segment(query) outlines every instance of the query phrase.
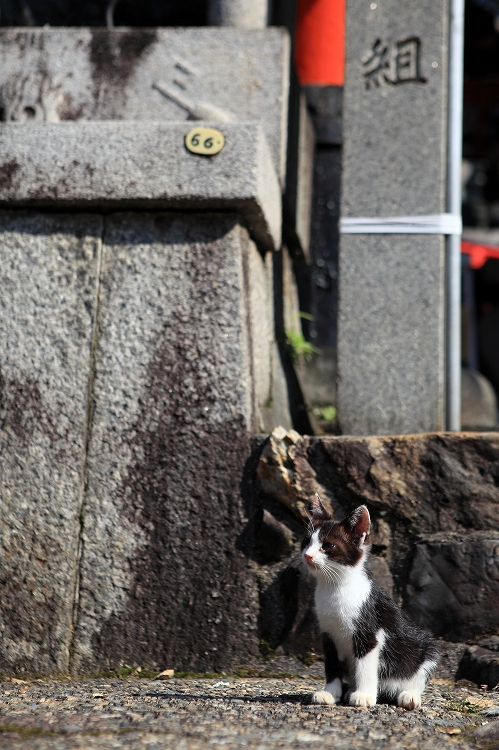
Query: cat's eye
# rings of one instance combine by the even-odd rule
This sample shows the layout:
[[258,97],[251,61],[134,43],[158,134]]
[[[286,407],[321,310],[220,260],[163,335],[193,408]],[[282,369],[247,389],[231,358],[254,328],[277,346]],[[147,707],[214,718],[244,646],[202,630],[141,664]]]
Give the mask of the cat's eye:
[[327,552],[334,548],[335,545],[333,543],[325,542],[322,545],[322,549],[326,552]]

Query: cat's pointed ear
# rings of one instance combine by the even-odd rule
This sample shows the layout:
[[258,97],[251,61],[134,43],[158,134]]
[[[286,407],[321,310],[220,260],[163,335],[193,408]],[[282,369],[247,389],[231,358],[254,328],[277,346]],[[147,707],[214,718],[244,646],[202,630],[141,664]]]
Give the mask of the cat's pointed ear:
[[313,520],[327,520],[331,518],[329,514],[322,503],[321,499],[318,493],[316,492],[311,504],[311,508],[312,516]]
[[347,517],[343,523],[347,531],[356,545],[358,546],[369,543],[370,521],[370,517],[369,512],[366,506],[362,505],[357,508]]

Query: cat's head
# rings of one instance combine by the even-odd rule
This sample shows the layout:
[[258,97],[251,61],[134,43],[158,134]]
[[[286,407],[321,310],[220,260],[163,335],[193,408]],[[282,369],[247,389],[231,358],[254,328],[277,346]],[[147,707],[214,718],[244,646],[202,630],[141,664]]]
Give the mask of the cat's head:
[[317,494],[313,503],[311,518],[304,538],[302,542],[302,559],[306,566],[314,575],[327,577],[328,569],[333,572],[338,572],[342,569],[352,568],[362,562],[369,550],[370,515],[367,508],[363,505],[358,507],[346,518],[341,522],[334,521],[322,504]]

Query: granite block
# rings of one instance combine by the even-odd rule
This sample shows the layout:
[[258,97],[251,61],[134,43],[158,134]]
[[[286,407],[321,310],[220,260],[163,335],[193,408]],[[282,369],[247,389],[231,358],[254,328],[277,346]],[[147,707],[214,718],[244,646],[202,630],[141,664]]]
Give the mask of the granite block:
[[96,288],[103,219],[92,215],[51,215],[0,211],[0,392],[0,500],[3,520],[0,529],[0,668],[1,672],[24,671],[44,673],[65,672],[68,668],[78,551],[87,428],[88,394],[91,371],[91,355],[96,303]]
[[249,436],[255,425],[248,309],[245,300],[245,266],[248,249],[247,235],[235,218],[212,215],[118,214],[106,219],[100,296],[99,335],[95,366],[93,426],[89,444],[78,611],[72,667],[79,672],[126,663],[202,671],[225,671],[257,649],[256,584],[249,559],[243,554],[247,507],[243,479],[249,452]]
[[[448,0],[428,0],[402,6],[395,0],[382,0],[371,4],[361,0],[347,0],[347,54],[344,99],[344,133],[341,213],[343,217],[382,217],[444,213],[446,205],[447,78]],[[444,239],[441,235],[343,235],[340,245],[338,344],[338,396],[339,418],[343,433],[358,435],[420,432],[444,429],[445,358],[444,353]]]
[[339,270],[340,298],[338,325],[338,411],[342,433],[348,435],[381,435],[426,432],[444,429],[444,238],[439,236],[395,235],[345,235],[342,239]]
[[399,0],[380,0],[375,5],[361,0],[347,0],[347,50],[343,113],[344,137],[342,197],[342,216],[386,216],[439,213],[445,210],[446,173],[448,17],[448,0],[425,0],[400,6]]
[[270,249],[280,246],[281,220],[281,197],[279,183],[262,129],[256,123],[218,123],[225,136],[225,146],[219,154],[208,157],[189,152],[184,143],[185,137],[192,127],[192,123],[104,122],[64,123],[0,124],[0,205],[49,207],[58,206],[109,209],[118,206],[122,208],[164,208],[168,206],[239,211],[259,244]]
[[221,120],[208,114],[218,112],[225,121],[260,121],[268,142],[277,174],[283,181],[285,170],[287,106],[289,68],[289,35],[282,29],[241,30],[232,28],[162,28],[150,29],[44,28],[40,29],[1,29],[0,34],[0,104],[4,121],[26,122],[30,121],[57,122],[65,120],[132,120],[165,122],[192,119]]

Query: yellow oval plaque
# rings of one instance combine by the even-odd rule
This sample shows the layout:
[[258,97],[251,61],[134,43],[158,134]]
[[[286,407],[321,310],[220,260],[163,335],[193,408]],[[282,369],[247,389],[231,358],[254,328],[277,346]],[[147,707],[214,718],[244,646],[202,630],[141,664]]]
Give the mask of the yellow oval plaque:
[[212,128],[198,127],[193,129],[185,136],[185,144],[187,149],[193,153],[205,155],[213,155],[219,153],[225,145],[224,135],[219,131]]

